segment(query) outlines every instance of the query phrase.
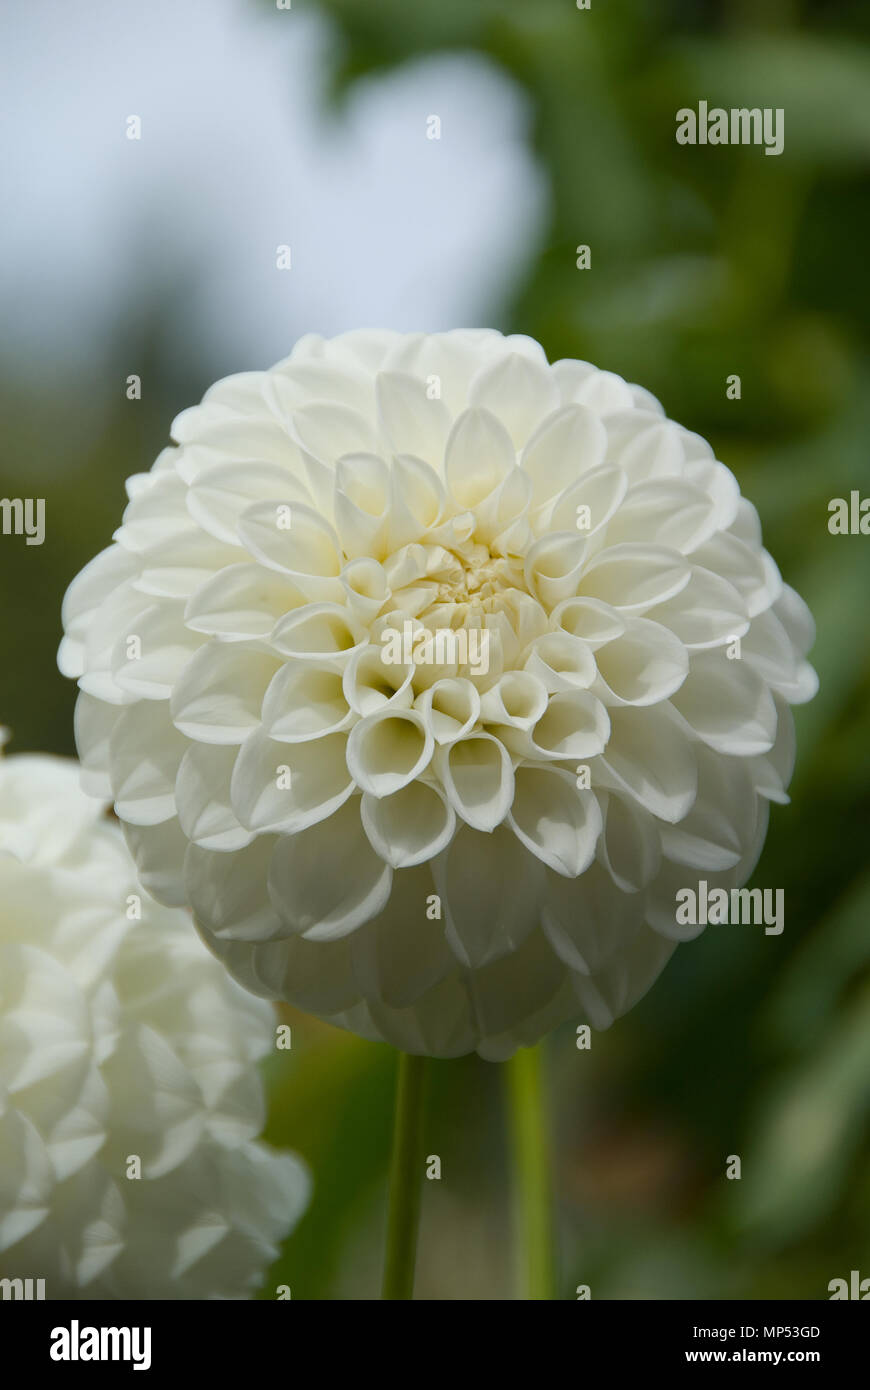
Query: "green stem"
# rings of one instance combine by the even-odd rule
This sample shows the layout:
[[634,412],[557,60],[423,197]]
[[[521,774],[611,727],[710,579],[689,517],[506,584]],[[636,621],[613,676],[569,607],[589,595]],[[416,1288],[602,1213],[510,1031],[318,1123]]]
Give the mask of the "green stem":
[[423,1133],[425,1058],[399,1053],[393,1143],[390,1176],[386,1246],[382,1298],[386,1300],[410,1300],[413,1296],[415,1264],[424,1165]]
[[553,1200],[549,1137],[549,1123],[545,1101],[543,1044],[531,1049],[520,1049],[507,1064],[507,1078],[515,1173],[515,1205],[520,1254],[520,1274],[523,1297],[530,1300],[549,1300],[554,1298],[555,1247],[553,1225]]

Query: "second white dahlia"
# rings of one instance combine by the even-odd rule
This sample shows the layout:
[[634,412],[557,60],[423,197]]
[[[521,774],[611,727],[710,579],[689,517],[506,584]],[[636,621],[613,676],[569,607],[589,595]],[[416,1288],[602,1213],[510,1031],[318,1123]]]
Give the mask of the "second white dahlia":
[[266,1109],[256,1062],[275,1042],[273,1010],[238,986],[202,946],[186,913],[159,906],[142,894],[119,828],[105,818],[103,805],[82,794],[75,763],[43,756],[0,757],[0,1279],[42,1281],[46,1299],[190,1299],[251,1297],[308,1201],[309,1177],[297,1157],[272,1151],[258,1140]]
[[699,932],[676,922],[675,892],[700,880],[727,888],[745,883],[762,849],[770,799],[783,801],[794,758],[791,704],[814,694],[811,617],[762,546],[758,515],[704,440],[669,420],[650,394],[582,361],[549,363],[537,342],[483,330],[430,335],[372,333],[303,339],[276,368],[223,380],[173,423],[174,444],[129,485],[129,504],[113,543],[76,578],[66,597],[61,667],[80,681],[76,731],[88,789],[112,796],[147,888],[168,903],[190,903],[205,940],[246,986],[412,1052],[502,1058],[569,1018],[604,1027],[645,993],[679,940]]

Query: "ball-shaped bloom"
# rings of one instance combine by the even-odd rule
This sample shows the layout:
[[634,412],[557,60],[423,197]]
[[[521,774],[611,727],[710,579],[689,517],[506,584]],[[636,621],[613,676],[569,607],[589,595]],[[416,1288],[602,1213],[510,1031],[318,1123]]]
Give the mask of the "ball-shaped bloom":
[[255,1062],[275,1040],[272,1009],[240,988],[204,948],[185,912],[158,906],[142,894],[119,827],[105,818],[103,805],[82,793],[75,763],[43,756],[19,755],[0,760],[0,1277],[43,1280],[45,1298],[164,1299],[251,1297],[307,1200],[308,1176],[297,1158],[270,1150],[256,1138],[264,1121],[264,1097]]
[[762,547],[758,515],[704,440],[669,420],[650,393],[579,360],[549,363],[537,342],[485,330],[428,335],[358,332],[327,340],[308,336],[274,369],[227,378],[173,422],[174,445],[129,484],[130,500],[114,542],[75,579],[65,599],[62,668],[79,679],[78,741],[89,787],[112,795],[145,882],[158,898],[191,904],[205,940],[247,986],[412,1052],[502,1058],[568,1018],[605,1026],[646,992],[679,939],[698,931],[676,921],[675,890],[694,881],[736,886],[746,880],[763,845],[769,800],[784,800],[794,755],[790,704],[813,694],[811,617]]

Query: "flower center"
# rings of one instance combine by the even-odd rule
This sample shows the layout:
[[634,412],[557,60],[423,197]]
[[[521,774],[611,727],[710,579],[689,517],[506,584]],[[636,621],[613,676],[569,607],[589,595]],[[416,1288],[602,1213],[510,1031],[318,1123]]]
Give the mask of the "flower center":
[[508,589],[525,588],[522,568],[517,562],[492,554],[486,545],[469,541],[463,545],[443,551],[432,577],[438,582],[436,602],[466,606],[471,610],[492,611],[500,606],[498,597]]

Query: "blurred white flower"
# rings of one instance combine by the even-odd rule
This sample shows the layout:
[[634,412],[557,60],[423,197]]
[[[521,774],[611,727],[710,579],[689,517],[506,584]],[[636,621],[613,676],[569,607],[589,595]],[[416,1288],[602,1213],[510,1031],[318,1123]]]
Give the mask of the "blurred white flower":
[[[538,343],[485,330],[425,336],[367,332],[304,340],[275,369],[222,380],[172,426],[176,444],[129,484],[130,501],[114,543],[76,578],[65,599],[61,668],[79,678],[78,741],[89,790],[112,795],[146,885],[167,903],[190,902],[205,940],[245,985],[412,1052],[502,1058],[569,1018],[605,1026],[644,994],[679,940],[698,932],[675,922],[675,891],[701,877],[720,887],[745,883],[764,843],[769,799],[784,801],[794,755],[790,704],[813,695],[811,616],[762,548],[758,516],[704,440],[670,421],[650,394],[578,360],[549,365]],[[422,641],[399,653],[397,633],[485,630],[485,664]]]
[[264,1121],[264,1096],[255,1064],[274,1040],[272,1009],[237,986],[201,945],[186,913],[157,906],[142,894],[120,832],[104,815],[104,806],[81,792],[76,764],[44,756],[0,757],[0,1276],[45,1280],[45,1298],[250,1298],[307,1201],[309,1178],[297,1158],[270,1150],[256,1139]]

